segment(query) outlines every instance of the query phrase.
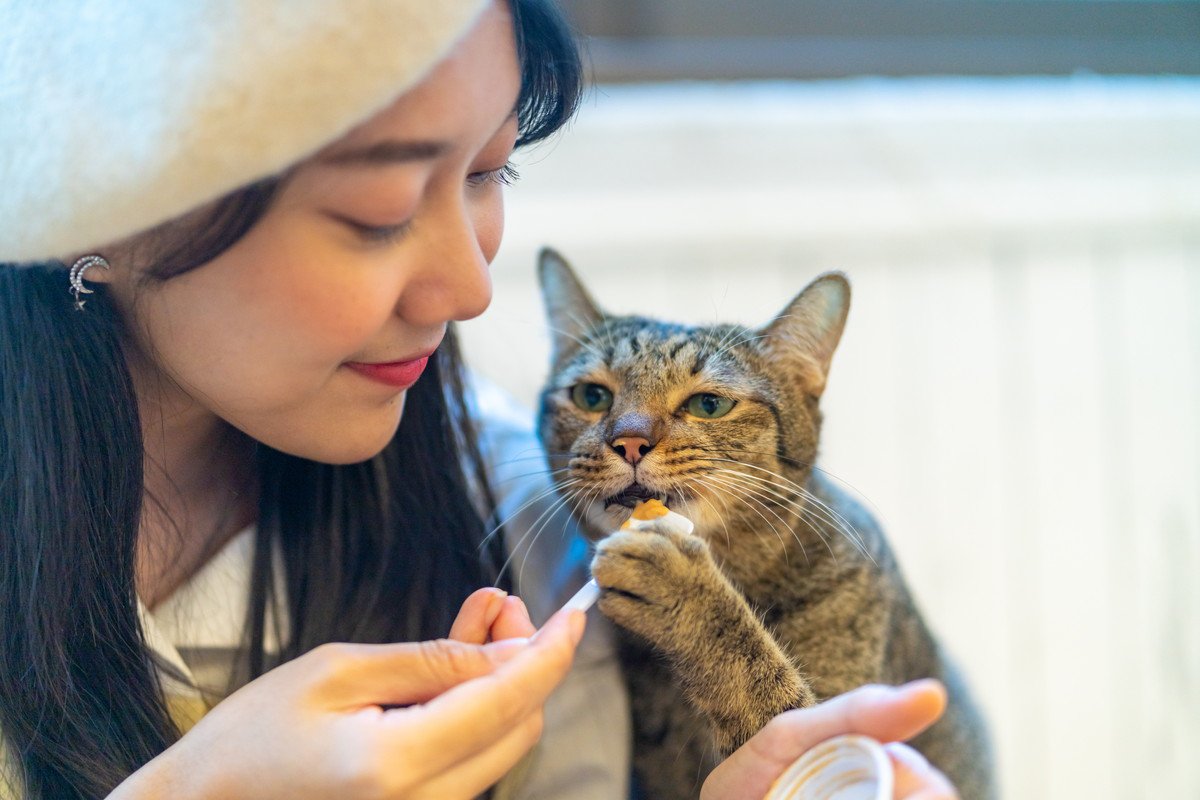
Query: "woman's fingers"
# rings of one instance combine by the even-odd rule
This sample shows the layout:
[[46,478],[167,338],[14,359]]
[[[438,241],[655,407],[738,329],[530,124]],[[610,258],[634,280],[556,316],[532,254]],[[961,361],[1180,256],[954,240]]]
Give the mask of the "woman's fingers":
[[894,768],[895,780],[894,796],[899,800],[957,800],[958,796],[948,779],[928,762],[920,753],[903,743],[893,742],[885,745]]
[[489,640],[492,627],[506,604],[507,593],[497,588],[489,587],[477,590],[465,600],[450,630],[448,638],[463,642],[482,644]]
[[502,590],[494,588],[484,588],[476,591],[466,599],[450,631],[449,638],[459,641],[480,644],[489,641],[530,637],[536,630],[529,617],[528,612],[522,600],[515,596],[509,596]]
[[944,711],[946,699],[945,688],[935,680],[921,680],[900,687],[866,686],[836,697],[817,706],[781,713],[714,770],[704,784],[702,796],[706,800],[763,796],[771,784],[790,763],[817,744],[835,736],[851,733],[867,735],[885,742],[907,739],[931,725]]
[[[508,661],[491,673],[453,687],[423,705],[391,712],[390,717],[394,724],[394,758],[408,768],[432,776],[488,749],[533,714],[539,715],[547,697],[566,675],[583,628],[584,616],[578,611],[558,613],[544,626],[536,639],[523,646]],[[422,733],[416,742],[411,732],[418,727]],[[508,644],[499,641],[490,647]]]
[[465,799],[477,797],[507,774],[538,741],[542,730],[542,716],[540,711],[528,716],[507,733],[497,742],[460,762],[448,771],[432,777],[421,786],[420,797],[441,800],[460,797]]
[[414,643],[388,644],[337,644],[325,645],[304,656],[322,676],[316,684],[324,696],[349,708],[371,705],[407,705],[427,701],[462,683],[489,674],[527,647],[526,640],[510,640],[481,645],[445,639]]
[[520,637],[521,638],[531,637],[535,633],[536,629],[531,621],[525,605],[519,597],[513,596],[504,599],[499,613],[491,625],[490,634],[492,640],[500,640]]

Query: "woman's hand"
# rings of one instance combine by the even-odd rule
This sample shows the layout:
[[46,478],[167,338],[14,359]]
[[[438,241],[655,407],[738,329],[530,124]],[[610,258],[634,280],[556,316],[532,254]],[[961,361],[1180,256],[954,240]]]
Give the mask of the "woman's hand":
[[523,601],[497,588],[484,588],[476,591],[465,600],[449,634],[449,639],[474,644],[482,644],[493,641],[532,636],[535,630]]
[[[567,673],[585,621],[581,612],[556,613],[534,640],[522,638],[487,643],[445,640],[387,645],[328,644],[270,671],[221,702],[173,746],[120,786],[111,799],[144,797],[290,799],[473,798],[499,779],[529,750],[541,735],[543,703]],[[480,619],[487,619],[485,638],[498,639],[505,633],[534,631],[523,608],[502,597],[493,615],[489,600],[477,593],[465,603],[453,633],[478,641]]]
[[701,800],[730,800],[763,797],[774,780],[794,761],[806,751],[824,740],[843,734],[862,734],[884,742],[895,770],[895,800],[955,800],[957,794],[947,779],[914,750],[901,742],[916,735],[936,721],[945,708],[946,694],[940,683],[924,679],[901,687],[865,686],[810,708],[790,711],[779,715],[714,770],[704,783]]

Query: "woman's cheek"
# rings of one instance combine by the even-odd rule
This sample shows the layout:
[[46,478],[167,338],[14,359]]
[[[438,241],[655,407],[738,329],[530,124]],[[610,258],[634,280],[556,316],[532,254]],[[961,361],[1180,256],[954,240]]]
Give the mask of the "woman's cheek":
[[493,261],[499,249],[502,238],[504,223],[504,211],[503,194],[499,187],[495,187],[495,199],[485,205],[477,217],[475,225],[477,239],[481,253],[489,264]]
[[385,324],[392,311],[394,296],[390,283],[395,280],[394,270],[379,269],[367,264],[346,265],[344,255],[329,252],[325,258],[306,258],[304,263],[294,262],[288,280],[277,282],[270,292],[273,297],[267,328],[286,339],[291,347],[305,347],[324,358],[346,359],[359,353]]

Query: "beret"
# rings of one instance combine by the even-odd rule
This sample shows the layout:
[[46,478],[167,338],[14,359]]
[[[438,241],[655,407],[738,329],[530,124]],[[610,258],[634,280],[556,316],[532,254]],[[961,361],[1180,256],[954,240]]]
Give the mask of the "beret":
[[119,240],[195,208],[241,186],[277,172],[320,149],[378,111],[422,77],[472,25],[486,0],[0,0],[0,263],[61,258]]

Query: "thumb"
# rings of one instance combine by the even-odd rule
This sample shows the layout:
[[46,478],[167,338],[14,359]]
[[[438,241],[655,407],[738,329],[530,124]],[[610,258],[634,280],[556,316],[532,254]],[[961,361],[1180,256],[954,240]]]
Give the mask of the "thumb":
[[820,742],[841,734],[856,733],[870,736],[883,742],[903,740],[913,737],[936,721],[944,711],[947,700],[945,688],[938,681],[923,679],[898,687],[875,685],[863,686],[809,708],[787,711],[772,720],[763,731],[762,741],[757,743],[760,754],[787,763]]
[[703,786],[702,796],[705,800],[763,796],[770,785],[792,761],[822,741],[845,733],[859,733],[886,742],[901,740],[915,735],[935,721],[945,708],[946,694],[944,687],[936,681],[922,680],[900,687],[864,686],[811,707],[784,712],[775,718],[710,773]]
[[425,702],[466,681],[488,674],[528,647],[528,639],[511,639],[483,645],[440,639],[414,643],[382,644],[340,644],[324,645],[304,657],[313,659],[319,689],[324,698],[336,706],[357,709],[365,705],[396,706]]

